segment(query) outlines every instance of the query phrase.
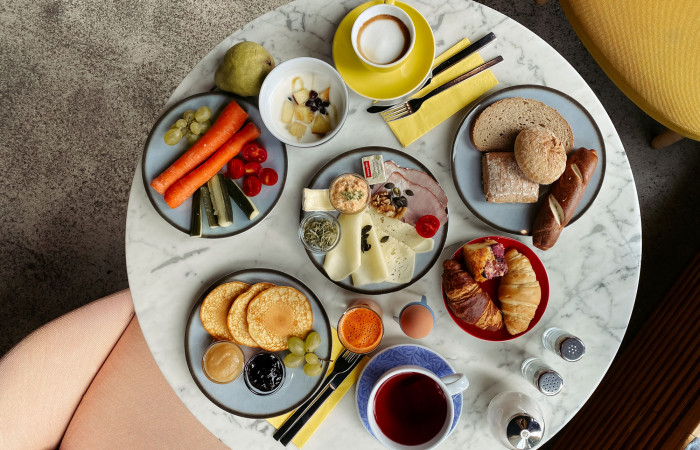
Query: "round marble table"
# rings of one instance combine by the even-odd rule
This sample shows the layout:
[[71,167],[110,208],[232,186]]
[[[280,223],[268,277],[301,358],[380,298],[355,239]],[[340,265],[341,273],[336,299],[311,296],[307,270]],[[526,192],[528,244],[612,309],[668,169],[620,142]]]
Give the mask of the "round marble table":
[[[483,342],[463,332],[449,317],[440,297],[440,263],[408,289],[374,298],[384,306],[386,331],[382,347],[410,341],[391,318],[403,304],[425,294],[438,315],[434,331],[420,343],[442,354],[456,369],[467,374],[472,384],[464,395],[464,409],[459,424],[442,448],[498,448],[487,428],[485,412],[489,401],[501,391],[516,390],[534,397],[544,412],[547,426],[545,439],[551,437],[572,418],[598,385],[614,357],[625,332],[636,296],[641,258],[641,228],[639,206],[631,170],[619,137],[601,103],[577,72],[550,46],[514,21],[480,4],[463,0],[408,2],[426,16],[435,34],[438,54],[465,36],[473,40],[492,30],[499,39],[481,53],[485,60],[502,54],[506,61],[493,69],[501,84],[496,89],[515,84],[539,84],[559,89],[579,101],[594,117],[606,141],[607,171],[602,189],[591,209],[565,232],[553,250],[538,253],[548,270],[551,287],[549,305],[539,324],[525,336],[505,343]],[[351,92],[349,118],[337,136],[321,147],[306,149],[288,147],[289,175],[280,201],[264,222],[240,235],[221,240],[193,239],[167,224],[148,202],[138,166],[128,204],[126,243],[128,275],[136,312],[147,342],[165,378],[194,415],[223,442],[234,448],[280,448],[270,435],[275,431],[266,421],[241,418],[220,410],[199,391],[188,372],[184,350],[185,323],[193,303],[207,286],[225,274],[248,267],[268,267],[284,271],[302,280],[321,298],[332,322],[336,321],[348,302],[358,296],[332,284],[310,263],[297,236],[301,189],[320,166],[336,155],[361,146],[374,145],[402,148],[379,117],[363,113],[369,101]],[[312,56],[332,63],[331,42],[338,23],[360,1],[328,2],[320,0],[298,0],[260,17],[227,38],[200,62],[174,92],[165,107],[188,95],[212,89],[214,71],[225,50],[240,40],[261,42],[279,62],[298,56]],[[445,252],[464,242],[483,235],[499,234],[476,219],[460,201],[450,175],[450,153],[453,136],[464,113],[459,113],[404,150],[422,161],[436,176],[449,197],[450,223]],[[347,394],[306,445],[309,449],[333,447],[374,448],[381,446],[364,430],[357,415],[353,391]],[[566,384],[563,392],[550,398],[540,394],[520,376],[520,366],[526,355],[538,355],[562,374]],[[541,333],[551,325],[572,331],[586,342],[587,355],[578,363],[566,363],[540,346]],[[531,238],[521,238],[529,246]]]

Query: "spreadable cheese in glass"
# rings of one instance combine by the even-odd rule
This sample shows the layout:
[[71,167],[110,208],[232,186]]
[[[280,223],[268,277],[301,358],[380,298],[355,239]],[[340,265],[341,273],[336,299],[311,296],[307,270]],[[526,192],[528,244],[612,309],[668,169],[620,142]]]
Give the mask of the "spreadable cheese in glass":
[[555,353],[565,360],[570,362],[577,361],[582,358],[585,353],[585,347],[582,341],[577,337],[557,327],[548,328],[543,334],[542,339],[543,346],[547,349]]
[[546,395],[554,395],[560,392],[563,387],[563,379],[560,374],[555,371],[538,358],[530,357],[523,362],[521,368],[523,377],[542,393]]

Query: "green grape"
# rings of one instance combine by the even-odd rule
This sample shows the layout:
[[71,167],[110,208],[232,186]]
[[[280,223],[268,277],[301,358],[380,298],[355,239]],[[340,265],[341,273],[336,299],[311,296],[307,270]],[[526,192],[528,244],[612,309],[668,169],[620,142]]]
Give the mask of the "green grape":
[[188,143],[192,144],[197,141],[198,137],[197,135],[193,134],[188,132],[186,135],[187,141]]
[[297,337],[292,336],[289,337],[287,342],[289,351],[294,354],[303,357],[305,353],[304,350],[304,341]]
[[313,353],[308,353],[305,355],[305,359],[307,363],[312,364],[320,364],[320,361],[318,357]]
[[174,127],[181,128],[185,128],[187,125],[187,120],[182,119],[178,119],[173,126]]
[[291,368],[296,368],[300,366],[304,361],[304,357],[291,353],[290,353],[284,358],[283,362],[286,367]]
[[183,117],[186,122],[190,122],[194,119],[195,113],[196,112],[192,110],[188,110],[184,112]]
[[201,124],[195,121],[190,124],[189,129],[193,134],[197,135],[201,134]]
[[180,129],[170,129],[165,133],[164,138],[164,142],[168,145],[175,145],[181,140],[182,136]]
[[304,371],[307,376],[314,377],[320,375],[322,371],[322,367],[321,364],[308,364],[308,363],[304,365]]
[[211,116],[211,112],[210,108],[206,106],[201,106],[203,107],[198,108],[194,115],[195,120],[199,122],[207,121]]
[[207,120],[208,121],[199,122],[199,123],[201,127],[201,133],[205,133],[211,126],[211,123]]
[[313,352],[320,346],[321,342],[321,338],[319,332],[312,331],[306,338],[304,348],[305,352]]

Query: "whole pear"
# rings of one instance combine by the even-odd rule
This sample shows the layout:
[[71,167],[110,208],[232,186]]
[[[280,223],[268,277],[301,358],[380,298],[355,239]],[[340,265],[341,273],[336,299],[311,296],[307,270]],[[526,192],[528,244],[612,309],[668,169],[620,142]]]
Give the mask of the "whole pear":
[[236,44],[229,49],[215,72],[215,83],[218,88],[242,96],[253,96],[258,95],[264,79],[275,66],[274,60],[266,49],[256,42],[245,41]]

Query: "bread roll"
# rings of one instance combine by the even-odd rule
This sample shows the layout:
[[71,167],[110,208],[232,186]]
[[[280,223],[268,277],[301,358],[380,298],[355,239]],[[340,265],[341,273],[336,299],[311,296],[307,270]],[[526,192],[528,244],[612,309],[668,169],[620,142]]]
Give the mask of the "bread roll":
[[557,180],[562,174],[565,168],[567,159],[565,150],[560,141],[552,131],[541,127],[530,127],[520,132],[515,140],[514,151],[515,160],[523,173],[527,178],[539,184],[548,185]]
[[505,253],[505,258],[508,269],[507,273],[502,277],[498,290],[498,296],[505,325],[509,334],[513,335],[525,332],[534,316],[541,299],[541,288],[529,259],[514,249],[510,249]]
[[561,177],[553,184],[535,219],[533,227],[533,246],[546,251],[555,244],[564,228],[569,222],[573,216],[587,186],[595,171],[598,158],[595,150],[580,148],[574,152],[567,162],[565,170]]

